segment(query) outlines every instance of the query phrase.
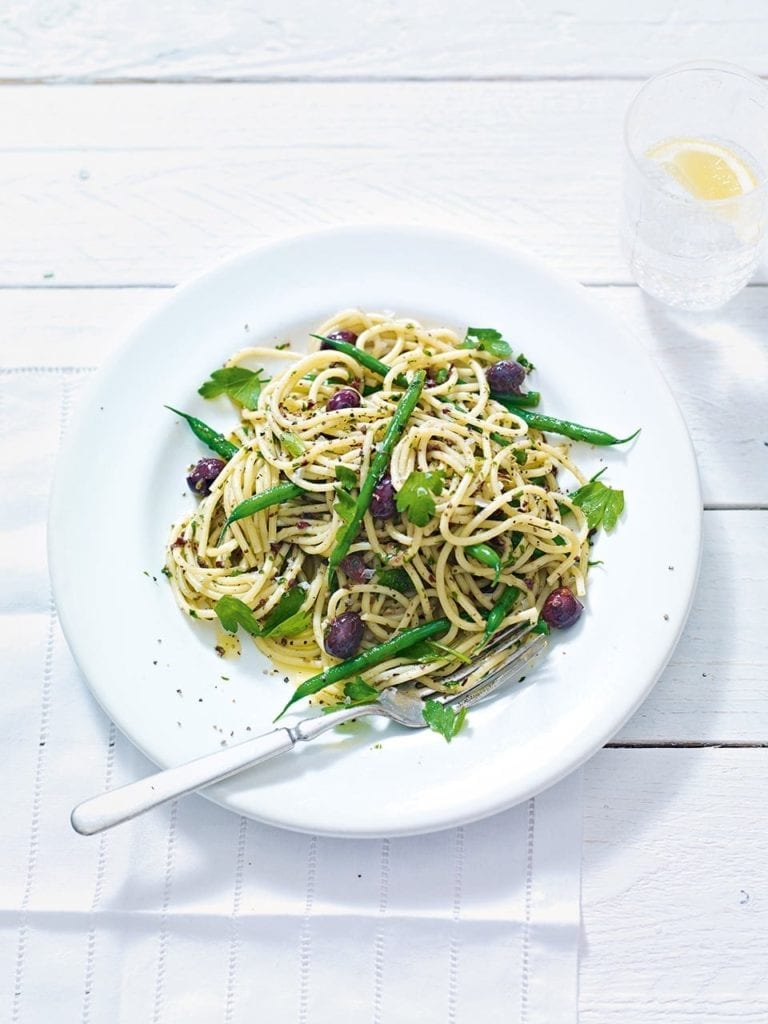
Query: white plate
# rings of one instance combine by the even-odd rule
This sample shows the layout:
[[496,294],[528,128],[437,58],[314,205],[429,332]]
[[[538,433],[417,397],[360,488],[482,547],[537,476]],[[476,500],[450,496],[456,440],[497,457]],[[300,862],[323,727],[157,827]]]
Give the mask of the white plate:
[[379,836],[425,832],[480,818],[520,802],[561,779],[609,740],[644,699],[662,670],[683,627],[695,586],[699,558],[701,505],[695,460],[684,423],[664,380],[638,344],[582,290],[514,250],[476,238],[425,229],[358,227],[321,231],[268,244],[225,263],[177,291],[130,338],[97,377],[69,434],[56,474],[49,529],[52,575],[64,632],[95,696],[122,731],[156,763],[167,767],[265,731],[292,689],[248,642],[236,662],[215,654],[215,629],[182,616],[160,571],[169,525],[194,500],[185,487],[185,468],[204,452],[183,423],[162,408],[164,403],[190,412],[223,429],[234,422],[233,411],[225,399],[206,403],[195,392],[208,373],[242,345],[297,339],[332,313],[347,306],[389,311],[462,330],[469,324],[497,327],[536,363],[535,386],[543,392],[542,410],[625,435],[642,426],[638,440],[622,448],[575,447],[576,460],[588,473],[607,463],[606,480],[626,492],[626,511],[614,534],[600,536],[594,551],[606,564],[590,573],[587,610],[576,627],[556,636],[544,663],[524,682],[471,711],[465,730],[449,745],[429,730],[415,732],[367,719],[207,790],[206,795],[236,812],[291,829],[346,836]]

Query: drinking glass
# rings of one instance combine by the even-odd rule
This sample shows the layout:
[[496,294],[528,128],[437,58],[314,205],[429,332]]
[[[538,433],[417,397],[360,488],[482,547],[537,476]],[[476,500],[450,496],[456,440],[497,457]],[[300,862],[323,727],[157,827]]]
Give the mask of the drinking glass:
[[[722,305],[747,283],[758,264],[765,227],[768,160],[768,86],[757,77],[739,67],[719,62],[693,62],[674,67],[645,82],[630,106],[625,119],[625,155],[622,245],[635,279],[643,289],[671,306],[692,310],[714,309]],[[730,192],[717,199],[704,197]],[[685,176],[690,166],[694,177]]]

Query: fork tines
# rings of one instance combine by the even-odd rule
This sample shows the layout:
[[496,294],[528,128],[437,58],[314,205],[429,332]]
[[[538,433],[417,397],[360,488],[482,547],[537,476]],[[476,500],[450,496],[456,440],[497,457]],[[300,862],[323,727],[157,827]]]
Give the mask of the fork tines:
[[482,664],[492,656],[511,647],[525,636],[532,628],[532,624],[527,621],[512,625],[498,634],[488,646],[483,649],[479,658],[468,665],[463,665],[452,673],[440,680],[443,685],[453,686],[462,681],[477,670]]

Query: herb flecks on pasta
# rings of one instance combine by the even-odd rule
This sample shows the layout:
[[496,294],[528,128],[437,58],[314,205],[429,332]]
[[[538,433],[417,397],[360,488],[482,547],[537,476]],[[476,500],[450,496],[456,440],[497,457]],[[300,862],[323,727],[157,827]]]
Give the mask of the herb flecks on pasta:
[[[172,528],[165,567],[180,607],[191,616],[245,628],[267,657],[321,679],[342,658],[358,658],[404,632],[440,620],[439,642],[420,643],[418,660],[402,649],[365,669],[364,684],[377,689],[415,679],[440,691],[442,678],[487,643],[498,629],[520,622],[548,621],[547,602],[554,610],[550,626],[576,620],[585,593],[589,559],[589,530],[599,519],[610,529],[621,510],[619,502],[586,478],[570,458],[568,444],[549,439],[536,426],[547,419],[508,399],[528,395],[519,385],[532,367],[493,329],[471,328],[463,338],[447,328],[425,328],[415,321],[348,309],[331,318],[314,333],[309,355],[251,347],[236,354],[201,389],[208,395],[229,394],[239,410],[239,422],[226,439],[211,431],[221,471],[196,489],[201,503]],[[337,705],[351,698],[348,681],[323,688],[320,699]],[[258,361],[279,357],[287,366],[269,380],[259,373]],[[207,431],[195,419],[190,425],[203,442]],[[275,627],[276,611],[291,613]],[[561,481],[579,489],[571,497]]]

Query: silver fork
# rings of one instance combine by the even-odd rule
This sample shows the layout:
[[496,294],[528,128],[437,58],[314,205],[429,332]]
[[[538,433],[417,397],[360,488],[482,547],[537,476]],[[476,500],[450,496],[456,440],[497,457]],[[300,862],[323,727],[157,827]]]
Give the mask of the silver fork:
[[477,674],[479,679],[457,694],[440,693],[412,684],[403,684],[382,690],[375,703],[347,708],[301,720],[295,726],[279,728],[179,766],[163,770],[137,781],[87,800],[75,807],[71,815],[72,826],[79,834],[92,835],[131,819],[172,799],[203,788],[291,749],[300,741],[309,741],[345,722],[368,715],[382,715],[408,728],[423,728],[427,724],[423,716],[425,700],[431,699],[458,709],[471,706],[487,696],[509,679],[511,673],[518,673],[544,650],[546,637],[539,635],[528,641],[513,654],[486,674],[482,669],[491,657],[511,648],[529,631],[531,627],[516,625],[502,632],[484,651],[480,661],[462,667],[442,680],[443,685],[455,685]]

